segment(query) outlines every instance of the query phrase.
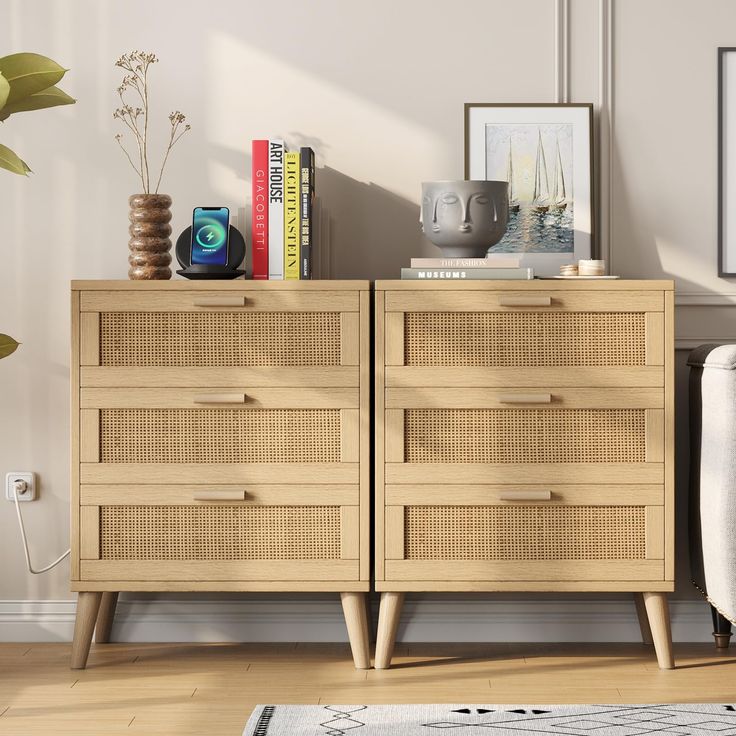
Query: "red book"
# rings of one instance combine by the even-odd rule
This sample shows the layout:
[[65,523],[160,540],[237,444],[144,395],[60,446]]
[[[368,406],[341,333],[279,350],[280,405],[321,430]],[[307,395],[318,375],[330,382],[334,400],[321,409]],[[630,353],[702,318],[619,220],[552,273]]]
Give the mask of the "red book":
[[269,236],[269,193],[268,170],[269,161],[268,140],[252,140],[252,233],[251,231],[253,279],[268,279],[269,267],[268,240]]

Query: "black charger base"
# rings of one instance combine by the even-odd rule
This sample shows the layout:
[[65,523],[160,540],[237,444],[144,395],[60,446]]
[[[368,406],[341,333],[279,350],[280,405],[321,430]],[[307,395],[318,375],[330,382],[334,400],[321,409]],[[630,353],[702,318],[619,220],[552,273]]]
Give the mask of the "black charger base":
[[177,274],[193,280],[199,280],[218,279],[225,280],[234,279],[245,275],[245,270],[234,270],[226,266],[203,265],[195,264],[176,271]]
[[245,276],[245,271],[237,267],[242,264],[245,257],[245,241],[242,234],[230,224],[229,229],[228,252],[228,265],[204,264],[191,264],[191,226],[187,227],[178,237],[175,248],[177,259],[182,268],[175,273],[191,280],[229,280]]

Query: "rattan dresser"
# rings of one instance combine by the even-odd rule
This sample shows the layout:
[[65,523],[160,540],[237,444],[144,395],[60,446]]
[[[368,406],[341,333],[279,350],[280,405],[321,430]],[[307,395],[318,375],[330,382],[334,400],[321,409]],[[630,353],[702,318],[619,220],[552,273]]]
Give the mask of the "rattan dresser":
[[95,624],[97,641],[108,640],[118,591],[332,591],[341,593],[356,668],[370,667],[365,593],[370,588],[370,282],[357,281],[266,282],[92,281],[72,283],[72,590],[80,592],[71,666],[84,668]]
[[376,334],[376,587],[382,594],[375,667],[388,668],[405,591],[631,591],[635,596],[643,636],[655,644],[660,668],[673,668],[666,593],[674,589],[673,382],[673,284],[668,281],[545,281],[450,282],[380,281],[375,284]]

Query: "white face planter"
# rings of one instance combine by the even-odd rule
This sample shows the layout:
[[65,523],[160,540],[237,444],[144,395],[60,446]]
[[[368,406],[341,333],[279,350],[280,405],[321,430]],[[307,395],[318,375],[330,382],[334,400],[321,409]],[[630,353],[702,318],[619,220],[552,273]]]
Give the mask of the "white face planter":
[[442,181],[422,183],[422,200],[420,221],[424,233],[433,244],[437,245],[448,258],[484,257],[488,249],[499,242],[506,232],[508,213],[508,183],[504,181],[473,180],[469,181]]

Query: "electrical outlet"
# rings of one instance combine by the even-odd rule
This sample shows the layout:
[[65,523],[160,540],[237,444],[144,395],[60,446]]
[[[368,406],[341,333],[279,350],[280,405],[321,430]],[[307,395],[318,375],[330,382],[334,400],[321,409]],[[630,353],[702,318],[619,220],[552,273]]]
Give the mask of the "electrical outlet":
[[13,491],[16,483],[21,484],[18,490],[17,496],[19,501],[24,502],[36,500],[36,484],[34,472],[20,471],[18,472],[10,472],[6,474],[6,500],[14,502],[14,495]]

